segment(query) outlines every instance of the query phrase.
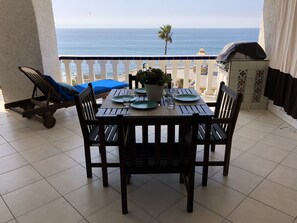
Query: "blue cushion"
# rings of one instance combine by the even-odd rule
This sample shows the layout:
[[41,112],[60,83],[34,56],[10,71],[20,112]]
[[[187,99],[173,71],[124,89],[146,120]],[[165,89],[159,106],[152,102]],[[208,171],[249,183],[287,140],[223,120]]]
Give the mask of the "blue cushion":
[[65,91],[60,84],[61,83],[56,82],[51,76],[45,75],[44,76],[50,83],[54,88],[64,99],[66,101],[74,100],[74,95],[78,93],[80,92],[72,93],[68,92],[70,91]]
[[[65,100],[65,101],[74,100],[74,95],[82,92],[82,91],[88,87],[88,83],[73,86],[63,83],[59,83],[54,80],[51,76],[45,75],[44,74],[45,77],[55,89]],[[95,94],[98,94],[109,91],[116,88],[117,89],[127,87],[128,85],[127,83],[113,80],[109,79],[105,79],[107,80],[102,80],[91,82]]]
[[[95,94],[98,94],[109,91],[113,89],[118,89],[126,87],[128,87],[128,84],[124,82],[117,81],[110,79],[106,79],[104,80],[100,80],[92,82],[91,83]],[[82,84],[74,86],[79,92],[82,92],[86,87],[87,89],[88,83],[84,83],[86,84]]]
[[71,95],[78,94],[79,94],[79,91],[71,85],[70,85],[66,83],[58,83],[64,91],[68,94],[73,94]]

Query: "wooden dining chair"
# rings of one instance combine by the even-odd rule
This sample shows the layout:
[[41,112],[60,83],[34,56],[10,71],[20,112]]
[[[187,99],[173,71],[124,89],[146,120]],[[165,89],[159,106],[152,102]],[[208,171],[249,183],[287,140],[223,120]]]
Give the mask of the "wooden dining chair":
[[[75,102],[82,132],[84,141],[84,146],[86,166],[87,177],[90,178],[92,177],[92,167],[102,167],[103,182],[103,186],[106,187],[108,186],[107,167],[114,167],[119,166],[119,163],[107,163],[105,146],[101,146],[99,134],[99,126],[98,121],[95,116],[98,110],[99,106],[96,102],[95,95],[91,84],[89,84],[87,88],[79,94],[75,96]],[[118,134],[116,125],[106,125],[104,128],[104,145],[111,146],[118,145]],[[99,151],[101,156],[101,162],[93,163],[91,155],[91,146],[99,147]]]
[[142,85],[138,80],[136,77],[136,75],[129,74],[129,89],[136,89],[142,87]]
[[[216,103],[207,103],[209,107],[215,107],[214,116],[211,120],[210,133],[210,139],[211,151],[215,152],[215,145],[225,145],[225,149],[224,158],[222,161],[209,161],[209,151],[207,148],[204,150],[204,154],[207,159],[203,161],[203,165],[212,166],[223,166],[223,175],[226,176],[228,175],[229,167],[231,152],[232,140],[242,100],[242,94],[234,91],[227,87],[224,82],[221,82],[217,99]],[[198,127],[198,132],[197,145],[205,145],[206,125],[201,123]],[[207,176],[203,175],[203,185],[206,186],[207,182]],[[196,162],[197,166],[202,164],[200,162]],[[207,174],[207,170],[206,172],[203,174]]]
[[[129,182],[129,176],[135,174],[171,173],[179,173],[184,178],[181,182],[185,183],[187,190],[187,211],[192,213],[193,209],[194,183],[195,167],[196,144],[192,144],[192,138],[197,138],[197,129],[199,116],[197,114],[184,117],[169,116],[147,117],[140,117],[118,116],[119,146],[120,168],[121,184],[122,214],[128,213],[127,194],[127,182]],[[148,128],[153,126],[153,130]]]

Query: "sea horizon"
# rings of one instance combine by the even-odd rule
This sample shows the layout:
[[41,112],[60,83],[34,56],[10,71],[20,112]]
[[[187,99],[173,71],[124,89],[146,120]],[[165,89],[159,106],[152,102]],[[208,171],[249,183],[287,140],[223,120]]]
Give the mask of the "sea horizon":
[[[164,55],[164,48],[165,42],[159,38],[157,33],[160,28],[74,28],[56,28],[59,55]],[[244,41],[251,42],[257,42],[258,38],[259,28],[172,28],[172,34],[173,43],[168,45],[167,55],[196,55],[200,48],[204,49],[208,55],[217,55],[224,46],[231,42],[240,42]]]

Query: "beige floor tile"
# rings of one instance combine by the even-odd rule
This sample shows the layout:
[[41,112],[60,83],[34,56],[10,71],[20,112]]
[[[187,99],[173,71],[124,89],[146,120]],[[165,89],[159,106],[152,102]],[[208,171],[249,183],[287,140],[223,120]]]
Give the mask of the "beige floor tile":
[[286,166],[291,167],[295,169],[297,169],[297,153],[291,152],[293,153],[291,153],[280,163]]
[[28,128],[23,128],[19,129],[3,133],[1,133],[2,137],[3,137],[9,142],[10,142],[22,139],[29,137],[35,136],[36,134],[35,132]]
[[83,137],[81,129],[80,124],[76,123],[70,125],[67,125],[65,128],[71,131],[79,136]]
[[16,151],[10,144],[6,143],[2,144],[0,144],[0,157],[3,157],[11,154],[16,153]]
[[12,220],[8,222],[6,223],[17,223],[17,221],[16,220]]
[[207,187],[201,187],[203,186],[198,187],[195,191],[195,201],[196,201],[206,207],[222,216],[227,217],[235,208],[237,206],[244,200],[245,196],[242,194],[234,190],[223,185],[212,180],[209,180],[208,183]]
[[116,200],[120,198],[120,194],[114,190],[110,187],[104,188],[101,180],[96,180],[66,195],[65,197],[72,206],[81,214],[86,218],[107,206],[112,203]]
[[121,201],[119,198],[118,200],[109,205],[90,216],[86,219],[91,223],[97,223],[99,218],[102,222],[107,223],[134,223],[132,222],[139,223],[150,223],[153,219],[153,217],[149,215],[132,203],[128,201],[128,214],[124,215],[122,214],[122,210]]
[[257,175],[251,173],[242,169],[235,167],[231,165],[229,168],[229,172],[228,176],[223,176],[222,171],[221,171],[211,178],[214,180],[240,192],[247,195],[263,180],[263,178]]
[[28,164],[28,163],[23,157],[16,153],[11,155],[10,155],[0,158],[0,174],[16,169],[24,166]]
[[89,183],[97,179],[94,175],[93,178],[87,178],[86,173],[86,171],[82,166],[78,165],[76,166],[71,168],[64,171],[58,173],[47,178],[48,181],[63,195],[64,195],[72,191]]
[[185,196],[180,193],[179,193],[167,186],[163,184],[156,180],[151,180],[146,184],[140,187],[136,190],[131,193],[128,194],[128,199],[132,201],[134,203],[139,207],[154,217],[158,216],[159,215],[179,200]]
[[256,141],[259,141],[265,137],[268,133],[264,131],[257,129],[258,130],[248,127],[247,128],[246,126],[236,131],[235,134],[237,136],[241,136],[241,137]]
[[247,152],[247,153],[275,162],[279,163],[280,162],[289,154],[289,151],[284,150],[277,147],[276,147],[259,142],[250,148]]
[[284,121],[270,112],[266,110],[268,112],[265,112],[265,114],[257,118],[256,120],[263,122],[270,123],[276,125],[282,125],[280,124],[284,123]]
[[56,141],[62,139],[69,138],[67,137],[75,136],[75,133],[65,128],[56,128],[55,126],[55,128],[43,130],[39,132],[39,136],[40,135],[47,140],[51,142]]
[[47,223],[72,223],[81,221],[83,218],[64,198],[60,198],[58,199],[53,201],[49,203],[23,215],[17,218],[18,223],[40,223],[38,222]]
[[59,193],[47,182],[44,180],[42,180],[37,182],[17,190],[7,194],[3,196],[3,198],[14,215],[14,216],[18,217],[43,205],[60,197]]
[[277,147],[278,147],[285,150],[292,151],[297,145],[297,139],[295,140],[289,138],[285,138],[277,135],[271,134],[270,134],[266,136],[260,141],[263,143]]
[[276,129],[279,125],[280,124],[273,124],[268,122],[264,122],[260,120],[256,119],[258,120],[255,120],[251,122],[247,125],[247,127],[252,128],[258,130],[264,131],[268,133],[269,133]]
[[3,195],[10,192],[28,185],[38,181],[42,179],[42,176],[34,169],[29,165],[17,169],[0,175],[0,194]]
[[40,145],[39,145],[26,150],[19,153],[30,163],[32,163],[37,162],[41,160],[46,159],[57,154],[61,153],[61,151],[54,146],[48,143]]
[[267,178],[273,181],[281,184],[293,189],[297,190],[297,173],[296,169],[292,169],[292,168],[281,165],[278,165],[273,171]]
[[56,141],[52,141],[53,146],[54,145],[61,150],[65,152],[66,151],[79,147],[84,145],[82,136],[74,135],[66,138],[61,139]]
[[283,123],[283,124],[271,133],[287,138],[294,140],[296,140],[297,138],[297,133],[296,129],[287,123]]
[[235,148],[241,151],[245,151],[249,149],[251,147],[257,143],[257,141],[255,140],[250,139],[239,136],[234,134],[232,142],[232,148]]
[[67,169],[77,165],[79,164],[76,162],[68,156],[62,153],[48,158],[32,164],[32,165],[43,177],[47,177]]
[[[73,159],[79,163],[84,163],[85,161],[85,156],[84,147],[82,146],[79,147],[68,151],[65,153],[70,156]],[[91,147],[91,157],[94,158],[100,156],[98,147],[97,148],[95,147]]]
[[246,153],[235,159],[236,160],[231,161],[231,164],[240,168],[244,169],[260,176],[265,177],[277,166],[277,163],[271,161],[252,155]]
[[[149,175],[147,174],[139,175],[141,174],[133,175],[132,174],[131,180],[131,184],[127,186],[127,189],[128,193],[136,189],[140,186],[146,183],[152,179],[153,178]],[[108,175],[108,181],[110,186],[114,189],[120,193],[121,192],[120,177],[120,171],[121,170],[117,169],[113,171]],[[101,173],[101,168],[100,171]]]
[[[179,174],[161,174],[157,176],[156,175],[156,180],[157,179],[168,186],[177,191],[185,195],[187,195],[187,191],[185,185],[180,183],[179,180]],[[195,175],[195,183],[194,188],[195,188],[201,185],[202,181],[202,177],[201,174],[197,173]]]
[[231,215],[227,218],[233,222],[248,223],[252,223],[250,222],[257,223],[291,223],[293,220],[293,218],[268,206],[262,203],[252,199],[248,198],[238,206],[231,214]]
[[23,151],[36,146],[42,145],[47,143],[47,141],[40,136],[39,135],[36,135],[32,136],[22,139],[11,142],[9,143],[19,152]]
[[7,142],[0,134],[0,144],[2,144],[7,143]]
[[297,191],[289,188],[277,183],[267,180],[265,180],[252,192],[250,196],[255,199],[262,202],[287,214],[295,218],[297,215]]
[[2,223],[7,222],[13,219],[13,217],[11,213],[8,208],[0,196],[0,222]]
[[22,129],[26,127],[26,126],[19,121],[16,121],[2,125],[0,125],[0,132],[1,134],[5,134],[9,132],[18,131],[20,129]]
[[165,223],[176,223],[180,222],[189,223],[220,223],[224,220],[223,219],[222,217],[218,215],[204,207],[194,202],[194,208],[193,213],[188,213],[186,210],[186,198],[184,198],[176,204],[169,209],[163,213],[158,217],[157,218],[160,222]]

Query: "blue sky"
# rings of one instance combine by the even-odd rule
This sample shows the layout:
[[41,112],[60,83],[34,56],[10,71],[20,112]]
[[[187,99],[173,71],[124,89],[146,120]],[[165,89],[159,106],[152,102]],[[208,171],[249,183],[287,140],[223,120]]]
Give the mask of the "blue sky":
[[169,24],[176,28],[250,28],[259,27],[260,25],[264,0],[148,0],[146,1],[140,0],[52,0],[55,19],[56,28],[158,28],[165,24]]

